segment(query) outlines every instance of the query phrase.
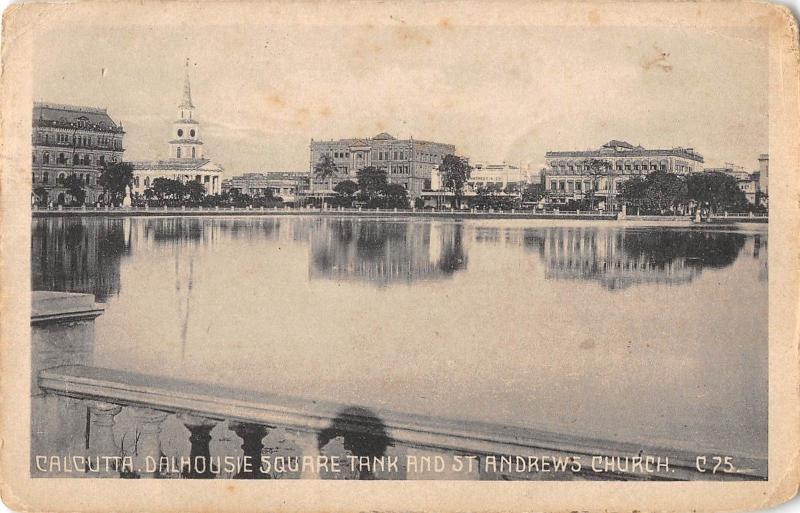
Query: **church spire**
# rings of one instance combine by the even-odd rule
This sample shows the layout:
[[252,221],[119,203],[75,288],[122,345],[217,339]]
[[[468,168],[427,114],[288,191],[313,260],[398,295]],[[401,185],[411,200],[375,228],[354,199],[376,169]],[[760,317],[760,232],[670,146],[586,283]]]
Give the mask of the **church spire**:
[[179,106],[180,109],[185,110],[190,110],[194,108],[191,98],[191,89],[189,75],[189,59],[187,56],[185,64],[185,77],[183,91],[183,96],[181,104]]

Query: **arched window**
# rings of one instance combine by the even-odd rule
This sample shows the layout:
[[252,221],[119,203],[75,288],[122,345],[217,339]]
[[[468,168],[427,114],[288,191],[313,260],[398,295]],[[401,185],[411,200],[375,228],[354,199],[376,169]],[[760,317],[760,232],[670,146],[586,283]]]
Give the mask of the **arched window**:
[[63,183],[65,178],[65,174],[63,173],[59,173],[57,177],[57,178],[56,182],[59,184]]
[[87,155],[86,158],[86,164],[91,166],[93,161],[92,155]]
[[144,187],[146,187],[146,188],[150,186],[150,182],[149,177],[145,177],[144,182]]
[[74,154],[73,157],[73,164],[78,164],[80,163],[80,159],[78,154]]
[[35,173],[32,173],[32,183],[36,183],[36,178]]
[[179,146],[176,151],[176,154],[177,158],[181,158],[181,149]]
[[87,174],[85,176],[85,182],[88,186],[90,183],[90,176],[91,175]]
[[49,181],[49,174],[48,172],[44,172],[42,176],[42,183],[48,183]]
[[196,151],[195,147],[192,147],[192,152],[191,150],[193,160],[195,157],[196,159],[196,154],[195,149]]
[[60,164],[65,164],[66,162],[65,154],[63,153],[59,153],[58,162]]
[[140,180],[138,176],[134,177],[134,184],[136,188],[139,188],[140,184]]
[[102,154],[99,158],[99,162],[101,165],[105,164],[105,158]]

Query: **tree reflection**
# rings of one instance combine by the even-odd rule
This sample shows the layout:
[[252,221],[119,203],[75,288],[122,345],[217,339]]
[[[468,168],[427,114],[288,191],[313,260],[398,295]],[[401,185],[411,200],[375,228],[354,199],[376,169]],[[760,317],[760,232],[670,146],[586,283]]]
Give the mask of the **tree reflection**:
[[745,244],[747,238],[743,233],[700,230],[673,229],[669,228],[625,229],[618,230],[580,227],[564,227],[539,230],[529,229],[523,232],[523,245],[536,249],[546,264],[546,279],[574,279],[598,281],[605,287],[611,289],[625,288],[633,284],[648,283],[680,284],[690,282],[705,268],[719,269],[729,266],[736,260]]
[[329,219],[315,225],[310,235],[311,245],[309,277],[343,280],[362,280],[384,285],[394,282],[410,282],[418,280],[443,279],[466,267],[467,258],[462,225],[379,221],[354,219]]

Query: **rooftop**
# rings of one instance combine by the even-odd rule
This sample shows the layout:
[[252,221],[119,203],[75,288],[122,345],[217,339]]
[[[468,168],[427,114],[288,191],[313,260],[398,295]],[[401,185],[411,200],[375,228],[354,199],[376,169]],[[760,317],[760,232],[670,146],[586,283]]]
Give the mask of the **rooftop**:
[[38,102],[34,102],[32,117],[34,123],[40,126],[58,126],[77,127],[105,131],[122,132],[122,127],[113,121],[105,108]]

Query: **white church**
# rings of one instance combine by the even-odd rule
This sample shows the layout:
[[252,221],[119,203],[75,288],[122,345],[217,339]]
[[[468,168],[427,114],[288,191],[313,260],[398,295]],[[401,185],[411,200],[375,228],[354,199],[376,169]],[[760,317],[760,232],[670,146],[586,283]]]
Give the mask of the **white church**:
[[185,183],[193,180],[203,184],[207,194],[219,194],[222,190],[222,180],[223,168],[206,157],[200,133],[200,123],[192,116],[195,108],[192,102],[187,58],[182,102],[178,105],[178,117],[173,123],[172,138],[169,142],[169,158],[164,160],[146,161],[133,161],[134,174],[133,193],[141,195],[151,186],[154,179],[159,178],[175,179]]

